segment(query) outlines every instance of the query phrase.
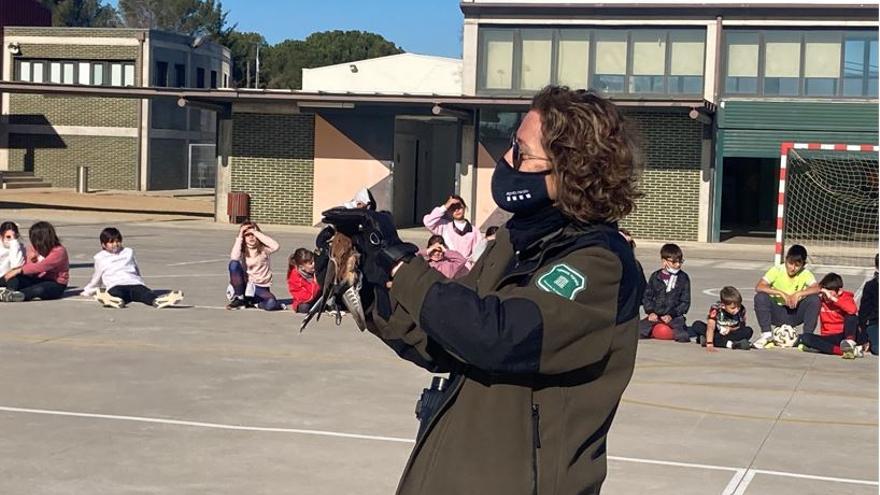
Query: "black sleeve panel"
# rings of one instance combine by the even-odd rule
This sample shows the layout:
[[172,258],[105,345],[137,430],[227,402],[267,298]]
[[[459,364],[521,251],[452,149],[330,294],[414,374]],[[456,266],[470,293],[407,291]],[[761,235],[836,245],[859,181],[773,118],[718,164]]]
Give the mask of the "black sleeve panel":
[[467,363],[488,372],[509,373],[534,373],[539,371],[543,333],[543,322],[541,312],[535,302],[521,298],[500,299],[493,295],[481,299],[475,291],[455,283],[434,283],[427,293],[420,318],[420,325],[430,336]]
[[686,315],[690,308],[691,302],[691,289],[689,277],[686,273],[680,271],[681,275],[680,278],[682,285],[680,292],[679,302],[674,309],[675,316],[682,316]]

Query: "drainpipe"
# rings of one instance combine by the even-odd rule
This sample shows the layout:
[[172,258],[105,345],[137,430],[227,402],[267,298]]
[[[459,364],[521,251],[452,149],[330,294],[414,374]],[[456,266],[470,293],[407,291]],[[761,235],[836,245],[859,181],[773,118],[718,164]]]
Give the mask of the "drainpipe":
[[716,62],[715,67],[715,76],[713,92],[713,103],[720,106],[720,81],[722,72],[721,67],[722,43],[722,37],[723,33],[722,20],[722,16],[716,16],[716,35],[715,58]]
[[[136,190],[143,191],[142,183],[143,157],[142,151],[144,146],[143,141],[144,137],[143,132],[143,100],[138,100],[137,105],[137,145],[136,176]],[[139,43],[140,73],[139,81],[141,87],[148,86],[144,80],[144,65],[146,62],[146,57],[144,56],[145,40],[145,33],[141,31],[137,33],[137,39]]]
[[715,112],[712,120],[711,169],[715,177],[710,188],[711,214],[710,230],[707,237],[710,243],[720,241],[721,201],[720,203],[721,185],[723,171],[717,170],[719,159],[718,140],[719,126],[718,128],[719,109],[721,109],[720,92],[722,72],[723,21],[722,16],[716,16],[715,70],[715,75],[713,87],[713,102],[715,106]]

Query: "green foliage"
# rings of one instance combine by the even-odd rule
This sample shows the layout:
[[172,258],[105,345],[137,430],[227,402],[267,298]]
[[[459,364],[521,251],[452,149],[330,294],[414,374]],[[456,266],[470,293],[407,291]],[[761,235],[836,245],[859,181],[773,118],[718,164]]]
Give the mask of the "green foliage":
[[[225,38],[223,44],[230,49],[232,62],[232,79],[236,87],[245,87],[247,79],[246,72],[247,62],[250,61],[251,66],[250,68],[251,76],[253,79],[255,72],[255,58],[257,45],[261,46],[261,62],[265,59],[264,55],[269,45],[260,33],[231,31]],[[261,80],[261,86],[265,86]]]
[[222,2],[213,0],[119,0],[119,10],[126,27],[164,30],[191,36],[206,35],[219,42],[223,42],[232,31],[234,27],[227,27],[227,20],[228,12],[223,10]]
[[41,0],[41,3],[52,11],[53,26],[66,27],[117,27],[120,22],[119,15],[112,5],[105,5],[102,0]]

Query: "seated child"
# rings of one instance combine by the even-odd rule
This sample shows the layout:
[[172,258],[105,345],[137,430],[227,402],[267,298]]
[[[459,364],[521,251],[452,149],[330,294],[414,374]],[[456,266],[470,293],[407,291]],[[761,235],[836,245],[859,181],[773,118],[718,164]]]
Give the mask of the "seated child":
[[183,299],[183,292],[173,291],[163,295],[158,295],[146,286],[141,274],[132,248],[123,247],[123,238],[119,230],[111,226],[102,230],[99,239],[103,250],[94,255],[94,273],[90,281],[83,289],[81,296],[92,297],[105,307],[120,309],[131,302],[139,302],[159,309],[175,305]]
[[24,247],[19,240],[19,230],[17,224],[11,221],[7,221],[0,224],[0,256],[0,287],[6,287],[6,275],[10,273],[13,269],[21,267],[24,263],[25,259],[25,251]]
[[[280,248],[278,242],[262,232],[257,224],[252,222],[246,222],[240,226],[239,233],[235,240],[231,250],[228,268],[232,293],[226,308],[231,310],[243,308],[255,304],[260,308],[267,311],[281,310],[282,306],[271,291],[272,277],[270,262],[270,256]],[[253,296],[248,296],[249,286],[253,286]]]
[[698,343],[706,347],[708,352],[714,352],[716,348],[740,349],[747,350],[751,348],[750,340],[754,331],[746,325],[746,310],[742,303],[741,293],[735,287],[727,286],[721,289],[719,296],[719,301],[712,305],[709,311],[706,322],[698,321],[694,322],[691,329],[698,337]]
[[452,279],[466,275],[469,271],[466,267],[467,260],[462,254],[447,248],[444,238],[440,235],[433,235],[429,239],[426,251],[421,254],[432,268],[438,271],[448,278]]
[[839,355],[847,359],[851,359],[864,356],[862,346],[866,340],[858,331],[858,322],[857,309],[853,293],[843,290],[843,281],[841,276],[835,273],[829,273],[819,282],[821,306],[819,314],[820,334],[804,333],[800,338],[798,348],[802,350],[812,349],[825,354]]
[[315,275],[315,257],[314,253],[304,248],[298,248],[289,258],[289,264],[287,278],[289,292],[292,299],[291,304],[291,308],[298,313],[308,313],[312,303],[318,295],[320,288]]
[[661,249],[661,268],[653,273],[649,278],[645,290],[642,303],[647,317],[639,322],[639,331],[641,338],[651,338],[653,327],[659,323],[664,323],[673,329],[674,337],[677,342],[691,342],[686,326],[685,314],[689,311],[691,298],[689,277],[681,268],[683,261],[683,252],[677,244],[664,244]]
[[806,248],[800,245],[792,245],[788,250],[783,264],[772,266],[758,282],[755,288],[754,309],[762,335],[753,345],[757,348],[763,348],[772,342],[773,327],[786,324],[794,327],[803,323],[803,334],[813,334],[816,326],[819,310],[821,304],[818,297],[819,287],[813,274],[805,268],[808,256]]
[[36,300],[50,300],[59,299],[63,296],[69,281],[69,257],[66,249],[61,243],[52,224],[44,221],[38,221],[29,228],[29,237],[30,245],[27,250],[24,265],[10,270],[4,275],[6,288],[0,288],[0,302],[18,302]]

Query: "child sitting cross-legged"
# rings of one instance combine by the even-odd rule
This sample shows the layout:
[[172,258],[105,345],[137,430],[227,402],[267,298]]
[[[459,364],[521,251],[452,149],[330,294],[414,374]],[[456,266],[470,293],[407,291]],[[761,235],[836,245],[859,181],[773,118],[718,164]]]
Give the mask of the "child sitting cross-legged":
[[94,273],[90,281],[83,289],[81,296],[92,297],[105,307],[120,309],[131,302],[138,302],[161,309],[179,303],[183,298],[183,292],[173,291],[163,295],[159,295],[146,286],[136,260],[133,249],[123,246],[123,238],[120,231],[112,226],[102,230],[99,237],[102,250],[94,256]]
[[292,299],[291,304],[291,308],[298,313],[308,313],[312,303],[317,296],[320,289],[315,273],[315,256],[313,252],[303,248],[298,248],[289,258],[289,262],[287,278],[289,292]]
[[813,350],[826,354],[839,355],[846,359],[852,359],[865,356],[863,346],[867,340],[859,331],[857,308],[853,293],[843,290],[843,281],[841,276],[835,273],[829,273],[819,281],[821,306],[819,316],[820,334],[806,333],[800,337],[798,348],[802,350]]
[[740,349],[747,350],[751,348],[750,340],[754,331],[746,325],[746,310],[742,303],[742,296],[736,288],[727,286],[721,289],[719,296],[719,301],[712,305],[709,311],[706,322],[696,321],[691,328],[692,332],[697,334],[698,342],[710,352],[714,352],[716,348]]
[[654,327],[661,323],[667,325],[672,328],[674,340],[678,342],[690,342],[690,337],[687,330],[685,316],[690,307],[690,283],[688,275],[681,268],[683,261],[683,253],[678,245],[669,243],[662,246],[661,251],[661,268],[649,276],[642,303],[647,317],[639,322],[638,327],[641,338],[649,338],[653,336]]

